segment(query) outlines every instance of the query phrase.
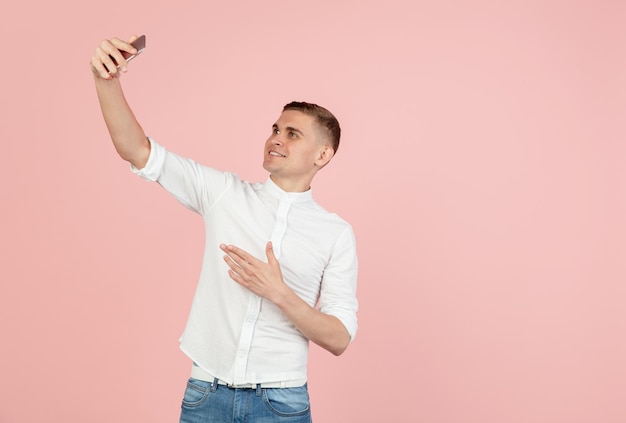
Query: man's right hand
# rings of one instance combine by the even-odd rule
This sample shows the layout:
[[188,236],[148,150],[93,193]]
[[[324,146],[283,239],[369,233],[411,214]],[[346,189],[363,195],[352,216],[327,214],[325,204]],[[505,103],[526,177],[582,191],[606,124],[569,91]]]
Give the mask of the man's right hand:
[[127,72],[127,62],[121,52],[123,51],[132,54],[136,54],[137,50],[130,44],[137,39],[137,36],[132,36],[127,42],[114,38],[105,40],[97,47],[94,55],[91,59],[90,63],[92,71],[95,77],[107,80],[119,77],[120,75],[119,71],[123,72]]
[[100,44],[90,62],[95,82],[96,89],[103,116],[114,145],[119,155],[139,169],[143,168],[147,163],[150,153],[150,144],[142,128],[135,117],[126,100],[119,80],[120,72],[127,72],[127,63],[121,52],[127,52],[131,54],[136,54],[136,50],[130,43],[138,38],[134,36],[126,42],[116,38],[105,40]]

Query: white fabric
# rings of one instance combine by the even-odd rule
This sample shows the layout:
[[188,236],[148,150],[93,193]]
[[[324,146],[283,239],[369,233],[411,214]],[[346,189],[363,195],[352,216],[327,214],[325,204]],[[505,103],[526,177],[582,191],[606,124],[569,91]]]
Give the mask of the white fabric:
[[[291,381],[269,382],[259,384],[261,388],[288,388],[301,387],[307,382],[306,378]],[[216,377],[205,371],[194,363],[192,366],[191,377],[200,380],[212,383],[215,382]],[[256,389],[258,384],[251,383],[236,385],[229,384],[223,381],[218,378],[218,384],[225,385],[231,388],[241,388]]]
[[147,165],[141,170],[132,167],[133,172],[150,181],[156,181],[187,207],[203,216],[205,224],[206,242],[202,268],[187,324],[181,339],[181,349],[205,371],[230,384],[275,382],[306,378],[306,366],[308,354],[308,341],[274,304],[257,296],[230,279],[219,244],[233,244],[266,262],[265,245],[271,239],[286,284],[311,306],[317,306],[321,312],[335,316],[344,324],[352,339],[357,331],[356,313],[357,309],[356,291],[357,263],[355,240],[351,226],[335,214],[327,212],[313,200],[311,190],[301,193],[286,193],[269,179],[264,183],[251,183],[240,180],[236,174],[218,171],[172,153],[150,139],[151,153]]

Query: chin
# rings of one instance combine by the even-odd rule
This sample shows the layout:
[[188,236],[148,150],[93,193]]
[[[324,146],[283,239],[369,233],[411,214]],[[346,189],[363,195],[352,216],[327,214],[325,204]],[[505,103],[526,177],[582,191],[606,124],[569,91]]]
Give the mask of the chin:
[[265,162],[263,164],[264,171],[265,169],[267,172],[272,173],[272,167]]

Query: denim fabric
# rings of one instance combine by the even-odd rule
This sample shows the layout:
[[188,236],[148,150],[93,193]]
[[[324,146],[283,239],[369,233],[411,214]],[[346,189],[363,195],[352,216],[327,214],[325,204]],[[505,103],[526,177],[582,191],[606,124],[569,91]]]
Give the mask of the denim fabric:
[[189,378],[182,403],[180,423],[312,423],[307,385],[294,388],[260,388],[255,389],[243,388],[230,388],[226,386],[191,378]]

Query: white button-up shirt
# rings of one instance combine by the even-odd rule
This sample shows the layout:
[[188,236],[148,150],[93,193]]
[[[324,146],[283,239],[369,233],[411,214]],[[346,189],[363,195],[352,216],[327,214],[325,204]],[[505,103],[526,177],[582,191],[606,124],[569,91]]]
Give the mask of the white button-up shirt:
[[274,252],[280,264],[285,283],[306,302],[324,313],[335,316],[343,323],[352,339],[357,331],[356,302],[357,259],[354,234],[350,225],[335,214],[327,212],[313,200],[311,190],[300,193],[285,192],[268,177],[265,183],[251,183],[240,180],[236,174],[218,171],[172,153],[150,139],[152,153],[144,169],[131,169],[147,180],[156,181],[185,206],[203,216],[206,233],[202,270],[186,327],[181,338],[181,349],[202,369],[230,384],[276,382],[305,379],[308,353],[308,341],[273,303],[254,294],[231,279],[219,244],[234,244],[264,261],[266,243],[271,240]]

